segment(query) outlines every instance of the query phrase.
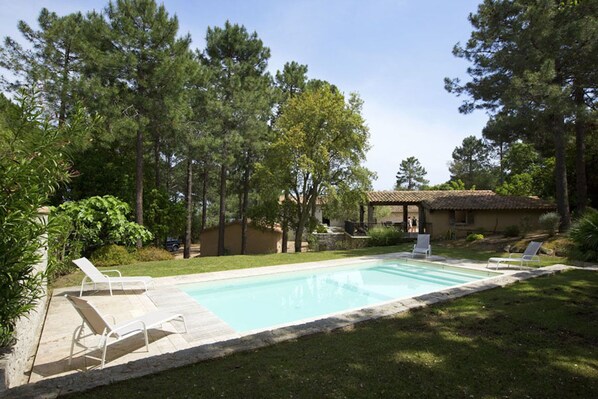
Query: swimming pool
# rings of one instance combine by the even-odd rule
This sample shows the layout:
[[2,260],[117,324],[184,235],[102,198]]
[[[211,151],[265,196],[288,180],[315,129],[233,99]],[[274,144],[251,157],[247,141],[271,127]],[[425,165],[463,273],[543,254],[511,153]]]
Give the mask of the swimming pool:
[[213,313],[239,333],[262,330],[319,318],[329,315],[381,304],[457,286],[498,275],[495,273],[466,269],[409,260],[386,260],[380,261],[259,276],[230,279],[202,283],[179,285],[180,289]]

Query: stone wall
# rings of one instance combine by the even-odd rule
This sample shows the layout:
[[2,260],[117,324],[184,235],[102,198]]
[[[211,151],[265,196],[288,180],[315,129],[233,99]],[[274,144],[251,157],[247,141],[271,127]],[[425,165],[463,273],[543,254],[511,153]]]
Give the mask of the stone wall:
[[369,237],[356,236],[352,236],[344,232],[342,233],[315,233],[313,234],[318,243],[318,251],[350,249],[362,248],[367,246]]
[[[16,336],[16,342],[9,352],[0,356],[0,397],[5,389],[28,383],[28,373],[31,368],[37,347],[38,342],[46,313],[48,300],[47,288],[44,283],[42,297],[34,308],[26,317],[22,317],[17,321],[15,330]],[[46,237],[41,237],[42,244],[40,250],[42,257],[40,263],[35,266],[36,272],[45,271],[47,267],[47,248]],[[43,222],[47,224],[48,208],[42,208],[39,215]]]

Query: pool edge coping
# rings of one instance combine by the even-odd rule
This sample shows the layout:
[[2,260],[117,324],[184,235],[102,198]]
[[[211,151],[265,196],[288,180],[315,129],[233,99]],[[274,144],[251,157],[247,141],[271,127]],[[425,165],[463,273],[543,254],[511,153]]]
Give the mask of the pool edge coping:
[[[490,279],[486,279],[432,293],[367,308],[333,317],[317,320],[310,322],[257,333],[227,340],[195,346],[184,350],[153,356],[99,370],[93,370],[48,378],[40,381],[12,388],[4,392],[6,398],[50,398],[66,394],[85,391],[93,388],[189,365],[202,361],[227,356],[234,353],[252,350],[309,335],[337,330],[370,320],[389,316],[411,310],[454,299],[471,294],[512,284],[516,282],[542,276],[551,275],[572,269],[585,269],[572,266],[558,264],[537,269],[513,271]],[[384,257],[392,257],[385,253]]]

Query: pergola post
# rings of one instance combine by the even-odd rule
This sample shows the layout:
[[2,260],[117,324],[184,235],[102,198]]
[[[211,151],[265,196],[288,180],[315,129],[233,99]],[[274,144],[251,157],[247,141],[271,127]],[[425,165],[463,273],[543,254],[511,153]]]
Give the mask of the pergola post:
[[409,230],[409,227],[411,226],[407,226],[408,220],[408,205],[403,205],[403,223],[404,231],[406,234]]
[[375,223],[374,218],[374,206],[373,206],[370,204],[368,204],[368,225],[371,225]]

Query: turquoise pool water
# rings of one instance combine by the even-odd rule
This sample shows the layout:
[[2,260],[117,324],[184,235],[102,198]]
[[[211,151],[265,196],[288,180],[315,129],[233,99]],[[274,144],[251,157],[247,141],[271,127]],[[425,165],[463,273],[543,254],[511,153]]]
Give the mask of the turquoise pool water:
[[309,270],[223,280],[189,285],[180,285],[179,288],[228,324],[239,333],[270,328],[293,323],[306,319],[314,319],[327,315],[388,302],[402,298],[415,296],[467,283],[496,275],[492,273],[403,260],[393,260],[347,266],[329,267]]

